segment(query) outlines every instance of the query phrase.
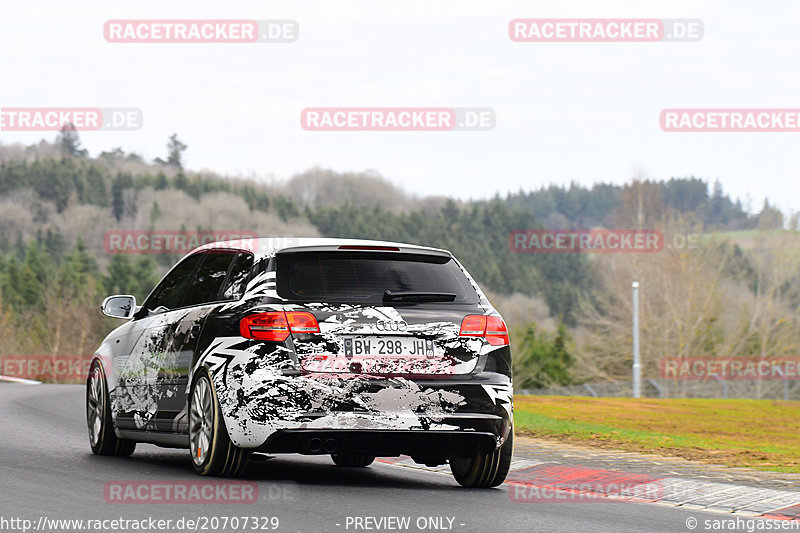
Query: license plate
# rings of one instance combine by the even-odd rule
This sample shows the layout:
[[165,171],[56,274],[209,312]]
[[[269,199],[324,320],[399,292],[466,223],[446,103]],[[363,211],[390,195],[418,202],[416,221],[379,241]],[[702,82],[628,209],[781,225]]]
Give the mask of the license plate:
[[350,357],[368,356],[399,357],[432,357],[436,355],[433,340],[410,337],[368,336],[370,337],[349,337],[344,339],[344,348],[345,356]]

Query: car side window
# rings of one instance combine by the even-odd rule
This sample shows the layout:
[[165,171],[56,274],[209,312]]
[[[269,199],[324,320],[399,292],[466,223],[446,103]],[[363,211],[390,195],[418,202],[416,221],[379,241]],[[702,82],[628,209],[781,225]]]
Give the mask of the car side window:
[[220,293],[232,261],[236,256],[236,252],[224,251],[213,251],[204,254],[205,260],[194,273],[183,304],[184,307],[220,301]]
[[246,253],[240,253],[235,260],[222,295],[223,300],[240,300],[244,294],[245,288],[251,272],[254,260],[253,255]]
[[173,309],[180,307],[185,293],[191,279],[191,275],[199,264],[203,259],[203,255],[197,254],[186,259],[180,263],[161,281],[147,301],[145,305],[148,311],[154,311],[160,308]]

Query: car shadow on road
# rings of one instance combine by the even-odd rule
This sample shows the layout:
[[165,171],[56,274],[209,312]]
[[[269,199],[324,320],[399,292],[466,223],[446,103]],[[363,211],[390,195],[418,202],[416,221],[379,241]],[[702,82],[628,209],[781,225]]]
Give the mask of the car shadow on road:
[[[278,455],[265,460],[250,461],[244,474],[240,479],[259,482],[292,482],[304,485],[343,487],[408,489],[445,490],[467,490],[460,488],[450,476],[393,466],[378,462],[368,467],[352,468],[335,466],[328,456]],[[155,473],[152,467],[157,467],[159,478],[201,479],[193,470],[188,452],[181,450],[162,450],[141,445],[132,456],[124,459],[112,458],[101,458],[111,461],[129,462],[138,472]]]

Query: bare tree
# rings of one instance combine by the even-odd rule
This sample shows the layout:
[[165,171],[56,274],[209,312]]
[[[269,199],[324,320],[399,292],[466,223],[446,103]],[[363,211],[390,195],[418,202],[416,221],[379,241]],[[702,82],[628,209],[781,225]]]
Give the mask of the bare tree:
[[[582,317],[576,358],[586,379],[626,377],[630,375],[631,353],[631,281],[640,281],[640,323],[643,370],[646,375],[657,375],[659,361],[665,357],[755,357],[766,359],[783,356],[796,356],[800,348],[797,311],[790,306],[786,292],[796,281],[800,267],[800,256],[796,234],[781,241],[772,240],[766,248],[750,250],[744,257],[740,249],[728,242],[712,237],[695,248],[678,248],[668,247],[656,254],[598,256],[596,262],[603,284],[582,301]],[[737,272],[737,265],[746,258],[750,267],[746,272]]]

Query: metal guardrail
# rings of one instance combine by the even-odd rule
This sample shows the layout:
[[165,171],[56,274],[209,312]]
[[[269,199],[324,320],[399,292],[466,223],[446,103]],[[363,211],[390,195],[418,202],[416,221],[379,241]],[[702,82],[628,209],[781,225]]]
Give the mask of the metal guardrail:
[[[644,378],[642,382],[642,397],[657,398],[688,398],[769,399],[789,401],[800,401],[800,381],[787,379],[775,380],[724,380],[717,376],[706,381],[674,380],[667,380],[659,378]],[[605,397],[632,397],[633,392],[630,380],[607,382],[592,382],[569,386],[558,386],[536,389],[515,389],[515,393],[521,395]]]

